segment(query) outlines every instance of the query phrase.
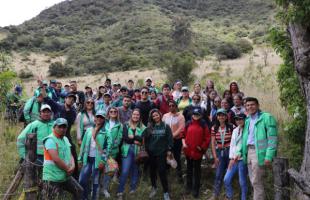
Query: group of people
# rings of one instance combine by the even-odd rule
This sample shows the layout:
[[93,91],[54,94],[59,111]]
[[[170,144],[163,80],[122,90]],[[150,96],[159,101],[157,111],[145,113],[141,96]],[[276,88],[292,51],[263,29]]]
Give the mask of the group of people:
[[[247,199],[248,186],[247,181],[248,175],[253,188],[253,200],[265,199],[263,179],[265,167],[270,165],[276,154],[277,146],[277,124],[275,118],[270,114],[259,109],[259,101],[253,97],[246,97],[239,89],[237,82],[232,82],[221,96],[216,90],[213,82],[209,79],[204,90],[200,83],[195,83],[192,91],[180,81],[176,81],[173,85],[163,84],[161,88],[156,88],[151,77],[147,77],[145,81],[145,85],[139,88],[134,88],[134,81],[130,80],[123,86],[108,79],[94,91],[91,86],[86,86],[84,91],[79,91],[76,80],[63,87],[61,82],[54,80],[49,82],[38,80],[38,86],[33,95],[26,103],[23,110],[26,126],[17,139],[17,145],[19,154],[22,159],[26,159],[25,142],[28,134],[37,133],[37,164],[43,166],[37,170],[43,180],[41,198],[46,199],[52,199],[57,197],[62,189],[72,193],[74,199],[97,199],[101,193],[106,199],[111,197],[110,185],[112,180],[119,182],[117,193],[118,199],[123,199],[125,194],[125,186],[130,176],[129,196],[136,192],[141,174],[149,174],[151,185],[150,198],[157,196],[157,176],[159,176],[163,191],[163,199],[170,200],[169,185],[167,171],[176,168],[177,180],[182,186],[184,181],[186,194],[192,194],[193,198],[198,198],[200,193],[201,165],[203,157],[214,160],[215,173],[213,193],[212,199],[219,199],[221,188],[224,182],[226,199],[233,199],[233,194],[232,180],[238,171],[242,200]],[[183,154],[186,160],[186,180],[183,181],[182,159]],[[118,165],[118,170],[110,172],[111,163]],[[76,134],[70,130],[76,124]],[[206,153],[210,147],[211,154]]]

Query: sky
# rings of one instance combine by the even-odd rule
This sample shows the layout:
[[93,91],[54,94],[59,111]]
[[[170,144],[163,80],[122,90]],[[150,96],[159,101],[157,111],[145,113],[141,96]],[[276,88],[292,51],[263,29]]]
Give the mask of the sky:
[[10,25],[18,25],[38,15],[41,11],[58,3],[65,0],[0,0],[0,27],[2,27]]

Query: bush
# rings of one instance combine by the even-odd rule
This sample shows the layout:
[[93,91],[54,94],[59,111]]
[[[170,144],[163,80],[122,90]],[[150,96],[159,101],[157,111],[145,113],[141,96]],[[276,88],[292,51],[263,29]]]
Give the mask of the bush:
[[235,59],[241,57],[241,51],[239,47],[232,43],[222,43],[221,45],[216,48],[216,55],[219,60],[226,59]]
[[19,76],[19,78],[23,79],[27,79],[33,77],[34,76],[32,72],[28,69],[23,70],[25,69],[21,70],[18,76]]
[[239,39],[238,41],[237,39],[236,46],[238,46],[242,54],[243,53],[248,53],[252,51],[253,49],[252,43],[246,39]]
[[49,67],[49,72],[50,76],[61,77],[67,76],[72,74],[73,73],[73,69],[69,67],[66,67],[62,64],[64,63],[58,62],[53,62],[55,63],[51,63]]

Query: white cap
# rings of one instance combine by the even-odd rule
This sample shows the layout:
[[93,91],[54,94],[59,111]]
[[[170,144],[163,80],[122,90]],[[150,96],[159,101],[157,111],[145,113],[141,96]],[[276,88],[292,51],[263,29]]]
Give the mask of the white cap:
[[151,77],[147,77],[146,79],[145,77],[145,82],[147,82],[147,80],[153,81],[152,80],[152,78]]
[[48,110],[52,111],[51,107],[47,104],[43,104],[40,109],[40,111],[42,111],[46,109],[50,109]]

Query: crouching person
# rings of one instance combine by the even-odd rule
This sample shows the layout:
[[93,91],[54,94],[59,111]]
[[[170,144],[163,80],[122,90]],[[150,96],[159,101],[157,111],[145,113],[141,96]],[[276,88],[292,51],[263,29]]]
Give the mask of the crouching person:
[[79,178],[79,182],[84,190],[83,196],[83,200],[87,200],[89,192],[89,179],[92,175],[92,185],[93,183],[92,192],[92,200],[98,199],[99,174],[99,169],[103,169],[104,165],[101,156],[103,153],[103,148],[106,135],[104,129],[105,118],[106,116],[104,111],[97,111],[95,118],[95,127],[91,127],[87,129],[81,145],[80,154],[78,160],[80,166],[83,166]]
[[43,176],[43,186],[42,199],[46,200],[57,199],[60,197],[62,190],[66,190],[72,194],[72,199],[78,200],[82,197],[83,189],[75,179],[71,177],[71,175],[75,168],[74,160],[70,149],[70,145],[69,141],[65,135],[67,129],[68,123],[66,119],[62,118],[58,118],[54,123],[53,130],[52,134],[51,134],[43,140],[44,148],[44,153]]

